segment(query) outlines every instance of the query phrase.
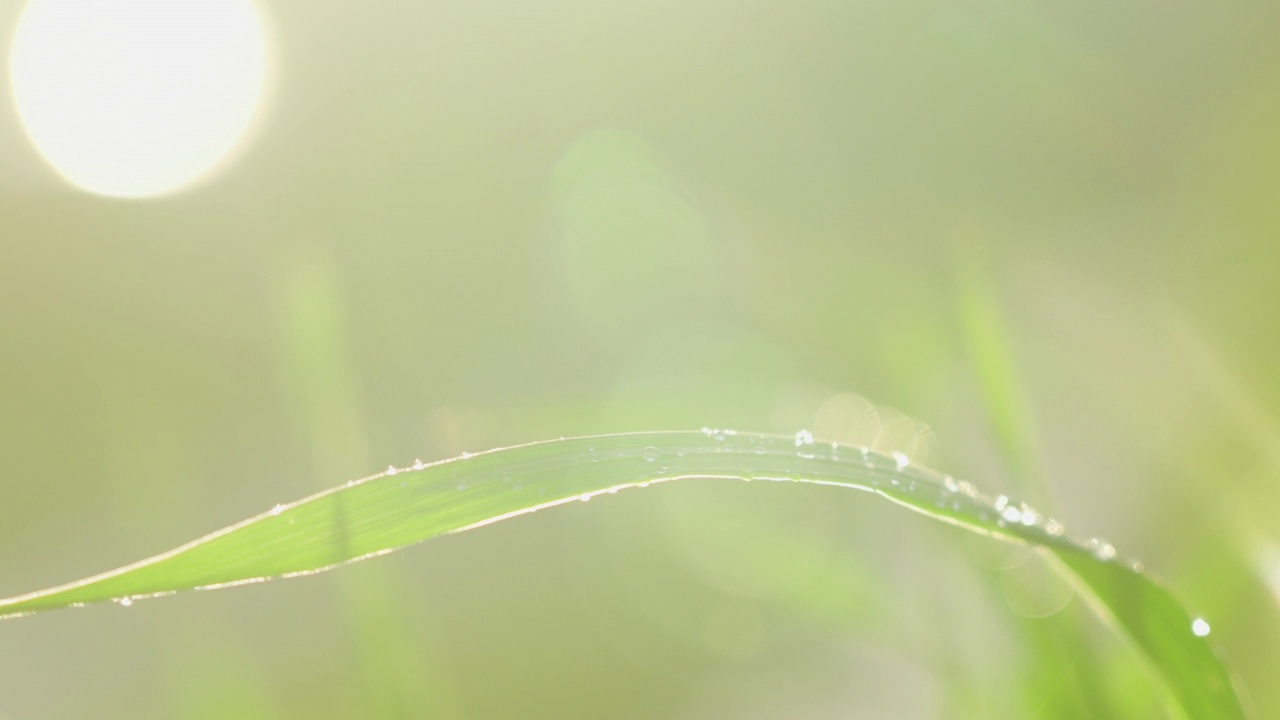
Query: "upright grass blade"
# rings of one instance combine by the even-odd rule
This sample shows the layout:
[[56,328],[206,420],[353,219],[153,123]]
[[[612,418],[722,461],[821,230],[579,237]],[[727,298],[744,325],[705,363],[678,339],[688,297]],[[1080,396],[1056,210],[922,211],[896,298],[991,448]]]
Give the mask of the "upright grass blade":
[[271,510],[157,556],[74,583],[0,601],[0,619],[111,599],[124,603],[188,589],[209,589],[310,574],[381,554],[440,535],[472,529],[545,508],[654,483],[693,478],[787,481],[839,486],[870,491],[925,515],[1008,541],[1036,545],[1055,557],[1104,615],[1115,622],[1152,663],[1187,718],[1245,718],[1230,676],[1207,639],[1208,625],[1192,617],[1162,585],[1133,566],[1119,561],[1112,546],[1096,540],[1084,545],[1066,537],[1062,526],[1026,505],[981,495],[971,485],[911,464],[904,455],[886,456],[858,448],[814,442],[805,432],[791,438],[711,430],[700,432],[635,433],[542,442],[387,471]]

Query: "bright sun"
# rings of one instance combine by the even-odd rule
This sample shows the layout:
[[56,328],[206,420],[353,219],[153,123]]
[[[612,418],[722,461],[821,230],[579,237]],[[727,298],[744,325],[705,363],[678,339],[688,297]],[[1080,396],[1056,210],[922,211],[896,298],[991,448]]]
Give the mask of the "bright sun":
[[13,96],[25,130],[40,153],[66,180],[90,192],[119,197],[145,197],[169,192],[192,182],[214,167],[245,133],[263,92],[266,50],[262,23],[252,0],[29,0],[15,29],[10,66]]

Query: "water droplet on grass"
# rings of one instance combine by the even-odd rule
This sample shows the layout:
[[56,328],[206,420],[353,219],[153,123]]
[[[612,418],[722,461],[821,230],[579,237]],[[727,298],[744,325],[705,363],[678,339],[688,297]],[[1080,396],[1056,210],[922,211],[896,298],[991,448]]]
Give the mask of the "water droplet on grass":
[[395,466],[389,465],[386,470],[386,474],[390,476],[397,474],[398,470]]
[[1021,517],[1021,523],[1025,526],[1034,526],[1040,523],[1043,518],[1040,513],[1030,506],[1025,503],[1020,503]]
[[895,451],[891,454],[895,461],[896,466],[898,470],[904,470],[909,464],[910,460],[906,455],[897,451]]
[[1199,637],[1204,637],[1210,634],[1211,628],[1208,622],[1202,618],[1197,617],[1192,622],[1191,627],[1193,634]]
[[1115,547],[1108,542],[1099,538],[1093,538],[1088,541],[1088,547],[1095,557],[1101,560],[1106,561],[1114,559],[1117,553]]
[[653,446],[646,446],[643,451],[643,458],[648,462],[656,462],[658,455],[658,449]]
[[800,457],[806,459],[813,459],[816,455],[814,444],[814,439],[811,433],[807,430],[801,430],[796,433],[794,439],[796,450],[796,454]]

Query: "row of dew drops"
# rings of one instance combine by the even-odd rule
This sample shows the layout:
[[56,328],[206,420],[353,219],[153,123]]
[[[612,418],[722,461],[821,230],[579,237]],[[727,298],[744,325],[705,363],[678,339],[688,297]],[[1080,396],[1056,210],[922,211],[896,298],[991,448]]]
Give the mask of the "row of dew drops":
[[[997,514],[996,525],[1003,528],[1008,524],[1019,524],[1025,527],[1040,527],[1048,536],[1059,537],[1065,534],[1065,527],[1056,519],[1044,516],[1024,501],[1014,505],[1006,495],[998,495],[992,504]],[[798,458],[809,460],[821,457],[825,459],[839,460],[840,443],[829,442],[829,454],[823,454],[810,431],[801,428],[794,436],[795,453]],[[973,484],[945,474],[942,478],[943,489],[949,494],[963,495],[974,501],[982,502],[982,496]],[[1116,559],[1117,551],[1111,543],[1099,538],[1091,538],[1085,545],[1099,560],[1108,561]],[[732,429],[703,427],[701,433],[718,442],[725,442],[739,435]],[[400,473],[425,469],[428,463],[416,458],[411,466],[402,469],[390,464],[385,471],[384,476],[394,476]],[[890,453],[895,469],[902,472],[910,465],[910,458],[905,454],[895,450]],[[875,467],[875,452],[864,446],[857,448],[866,467]],[[641,455],[646,462],[655,463],[661,458],[657,447],[651,445],[644,448]],[[616,486],[604,490],[580,494],[579,499],[585,502],[600,494],[614,494],[624,486]],[[753,453],[764,454],[767,448],[752,437]],[[289,506],[277,503],[268,513],[272,515],[280,515]],[[1144,568],[1140,562],[1135,561],[1129,566],[1134,572],[1142,572]],[[896,475],[889,480],[891,487],[899,487],[901,482]],[[981,520],[989,521],[990,517],[985,510],[978,510]],[[633,485],[644,489],[651,484],[647,481],[641,481]],[[957,511],[962,507],[958,501],[953,501],[951,507]],[[599,460],[592,448],[590,452],[592,463]],[[472,453],[462,452],[458,459],[468,459]],[[456,489],[465,490],[467,486],[465,482],[459,482]],[[679,448],[675,454],[681,458],[687,451]],[[667,472],[668,468],[664,466],[657,469],[659,475]],[[908,489],[915,489],[914,480],[908,480]],[[743,479],[749,481],[753,479],[751,474],[746,474]],[[347,486],[355,485],[357,481],[349,481]],[[936,505],[944,507],[941,498]],[[521,489],[518,483],[513,489]]]
[[[1006,495],[999,495],[988,505],[996,512],[996,526],[1020,525],[1026,528],[1038,528],[1051,538],[1065,535],[1065,527],[1058,520],[1043,515],[1025,502],[1015,503]],[[839,460],[840,443],[818,443],[810,431],[803,429],[794,434],[795,457],[806,460],[819,458]],[[944,499],[949,496],[963,496],[980,505],[988,504],[973,484],[944,474],[940,479],[944,494],[936,504],[940,509],[946,504]],[[1116,547],[1101,538],[1091,538],[1083,544],[1096,559],[1107,562],[1115,561],[1118,555]],[[701,433],[718,442],[729,441],[739,435],[736,430],[704,427]],[[389,464],[383,476],[394,476],[400,473],[425,469],[429,465],[419,458],[410,467],[401,468]],[[1191,632],[1198,637],[1208,636],[1212,628],[1203,617],[1195,617],[1191,624]],[[911,465],[910,458],[902,452],[892,451],[888,456],[893,462],[893,468],[900,472]],[[865,446],[856,449],[866,467],[876,467],[877,453]],[[579,495],[577,499],[585,503],[597,494],[613,494],[630,485],[621,485]],[[650,445],[642,449],[641,456],[646,462],[657,463],[662,457],[657,447]],[[113,597],[113,602],[123,607],[131,607],[140,596]],[[755,454],[766,454],[767,448],[748,434]],[[282,514],[290,506],[277,503],[267,514],[274,516]],[[1133,572],[1142,573],[1144,568],[1141,562],[1133,561],[1127,565]],[[665,478],[634,483],[634,487],[644,488]],[[979,516],[984,522],[992,520],[985,509],[978,509]],[[901,482],[897,475],[891,475],[890,486],[897,488]],[[958,500],[952,500],[950,506],[955,512],[963,507]],[[600,461],[593,449],[589,452],[592,462]],[[907,490],[915,489],[914,480],[909,478]],[[471,454],[464,451],[457,459],[468,459]],[[675,454],[682,458],[687,451],[679,448]],[[457,490],[466,490],[466,482],[459,482]],[[666,473],[668,468],[664,466],[658,468],[658,475]],[[748,473],[742,479],[750,481],[754,477]],[[355,485],[358,481],[350,481],[347,486]],[[512,489],[521,490],[517,483]]]

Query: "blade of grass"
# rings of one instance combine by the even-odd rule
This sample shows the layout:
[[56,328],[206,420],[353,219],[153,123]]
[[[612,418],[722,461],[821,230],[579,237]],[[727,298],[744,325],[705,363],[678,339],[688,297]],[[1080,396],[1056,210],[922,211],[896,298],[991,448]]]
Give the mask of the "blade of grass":
[[1032,413],[1016,370],[1015,355],[1007,324],[994,288],[976,258],[961,264],[958,298],[961,328],[989,420],[1002,452],[1014,474],[1024,485],[1018,485],[1020,492],[1029,492],[1032,497],[1042,495],[1043,469],[1040,464]]
[[1060,524],[1024,505],[979,494],[971,485],[911,464],[904,455],[885,456],[862,449],[815,442],[804,432],[792,438],[708,430],[699,432],[634,433],[542,442],[384,472],[284,505],[147,560],[74,583],[0,601],[0,618],[112,599],[125,603],[187,589],[209,589],[315,573],[349,562],[369,558],[443,534],[464,531],[550,507],[654,483],[693,478],[792,481],[867,490],[925,515],[998,538],[1040,547],[1057,558],[1103,615],[1115,622],[1151,662],[1188,718],[1245,718],[1229,674],[1206,637],[1207,625],[1191,616],[1160,583],[1119,559],[1106,542],[1079,543],[1066,537]]
[[[1019,493],[1038,500],[1047,498],[1044,471],[1026,391],[1019,378],[1014,344],[1002,302],[980,251],[970,248],[958,264],[957,294],[960,325],[990,429],[1008,469],[1019,482]],[[1079,623],[1046,622],[1039,618],[1022,621],[1017,636],[1028,650],[1029,662],[1019,664],[1020,691],[1024,696],[1024,714],[1057,719],[1124,716],[1115,705],[1119,701],[1100,668],[1103,658]],[[1148,690],[1139,683],[1126,687],[1126,694],[1143,701]],[[999,571],[989,577],[998,583]]]

